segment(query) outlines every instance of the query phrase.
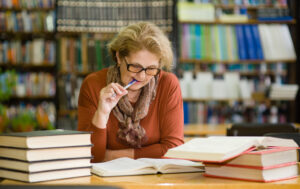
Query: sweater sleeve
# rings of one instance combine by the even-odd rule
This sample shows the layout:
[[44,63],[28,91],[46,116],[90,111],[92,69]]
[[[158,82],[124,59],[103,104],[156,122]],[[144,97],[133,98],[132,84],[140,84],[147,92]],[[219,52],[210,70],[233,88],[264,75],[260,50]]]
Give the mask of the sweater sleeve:
[[104,158],[106,147],[106,129],[100,129],[96,127],[96,126],[92,124],[92,119],[97,108],[98,102],[98,97],[100,89],[100,88],[95,87],[92,82],[93,82],[92,78],[91,80],[86,79],[82,84],[80,91],[78,103],[78,130],[83,131],[90,131],[92,132],[91,137],[91,141],[93,145],[92,148],[92,155],[93,157],[92,162],[98,162],[103,160]]
[[180,86],[177,77],[173,74],[167,74],[169,75],[162,83],[163,91],[161,95],[155,98],[160,98],[159,101],[160,106],[158,112],[159,117],[160,133],[160,142],[158,143],[143,147],[139,149],[135,149],[135,158],[148,157],[159,158],[163,156],[167,151],[169,149],[184,143],[183,138],[183,124],[184,126],[183,117],[183,103],[182,99]]

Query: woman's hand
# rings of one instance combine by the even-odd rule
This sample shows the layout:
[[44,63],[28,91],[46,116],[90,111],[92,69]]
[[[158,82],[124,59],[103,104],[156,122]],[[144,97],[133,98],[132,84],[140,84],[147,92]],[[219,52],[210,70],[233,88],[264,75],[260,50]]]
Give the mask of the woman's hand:
[[130,148],[126,149],[116,150],[112,150],[106,149],[105,156],[103,162],[108,161],[119,158],[124,157],[134,158],[134,149]]
[[106,124],[108,120],[109,115],[112,110],[116,105],[121,98],[129,92],[120,85],[121,84],[115,83],[111,83],[105,87],[100,91],[97,111],[95,113],[93,118],[92,123],[99,128],[106,128]]

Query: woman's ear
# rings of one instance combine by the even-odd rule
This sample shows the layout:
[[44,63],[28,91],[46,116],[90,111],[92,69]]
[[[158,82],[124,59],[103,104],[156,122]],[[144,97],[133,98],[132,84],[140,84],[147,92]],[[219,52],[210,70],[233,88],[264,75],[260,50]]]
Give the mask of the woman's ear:
[[121,62],[120,55],[119,57],[119,52],[117,50],[116,54],[117,62],[117,66],[120,66]]

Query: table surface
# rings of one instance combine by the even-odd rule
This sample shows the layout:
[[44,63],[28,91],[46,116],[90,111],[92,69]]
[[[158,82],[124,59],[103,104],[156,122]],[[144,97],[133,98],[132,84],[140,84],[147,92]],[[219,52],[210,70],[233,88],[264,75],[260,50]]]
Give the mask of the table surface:
[[232,126],[230,125],[232,124],[220,124],[216,125],[202,124],[188,124],[184,126],[184,135],[187,136],[200,136],[217,135],[221,135],[226,136],[226,129]]
[[[122,188],[129,189],[136,189],[140,188],[147,189],[165,188],[180,189],[188,189],[192,188],[201,189],[296,189],[300,189],[300,177],[288,180],[269,183],[264,183],[243,181],[226,179],[221,179],[205,177],[202,173],[181,173],[179,174],[168,174],[146,175],[133,176],[113,177],[99,177],[95,175],[84,177],[51,181],[29,184],[32,185],[103,185],[118,186]],[[21,182],[5,179],[0,184],[27,185],[27,183]]]

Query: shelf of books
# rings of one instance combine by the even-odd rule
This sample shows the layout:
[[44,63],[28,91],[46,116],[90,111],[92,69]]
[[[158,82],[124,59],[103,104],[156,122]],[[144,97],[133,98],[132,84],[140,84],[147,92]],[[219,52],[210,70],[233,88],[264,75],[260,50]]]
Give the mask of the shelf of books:
[[3,0],[0,4],[0,76],[1,80],[0,95],[0,132],[23,131],[51,129],[54,128],[56,120],[56,108],[55,104],[56,88],[55,73],[56,55],[55,28],[55,0],[38,1],[34,0]]
[[185,123],[212,124],[217,124],[241,122],[269,122],[276,123],[290,121],[294,121],[290,109],[290,102],[295,100],[299,87],[289,75],[294,64],[297,60],[293,39],[293,28],[297,24],[291,13],[287,1],[222,1],[218,0],[206,1],[200,1],[195,2],[180,1],[177,5],[179,22],[178,27],[179,44],[178,48],[179,54],[179,63],[178,70],[184,103]]
[[106,47],[108,43],[122,27],[140,21],[149,21],[155,23],[164,31],[172,36],[174,18],[173,17],[175,5],[173,0],[136,1],[135,0],[103,1],[82,1],[78,2],[70,0],[57,0],[57,40],[58,68],[57,72],[58,78],[58,125],[65,125],[76,124],[77,114],[77,105],[78,97],[82,81],[88,74],[114,64],[108,52]]

